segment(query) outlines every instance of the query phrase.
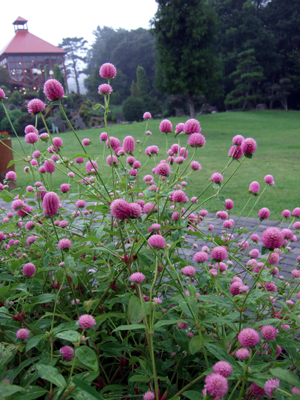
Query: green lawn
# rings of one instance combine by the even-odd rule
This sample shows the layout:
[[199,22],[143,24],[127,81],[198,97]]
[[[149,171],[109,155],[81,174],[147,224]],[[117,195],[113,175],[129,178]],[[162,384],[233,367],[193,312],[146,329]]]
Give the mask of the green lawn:
[[[202,132],[206,138],[206,144],[204,148],[198,149],[194,159],[200,162],[203,170],[191,173],[188,183],[188,196],[198,195],[207,184],[212,173],[221,171],[228,161],[228,151],[231,145],[232,137],[237,134],[241,134],[245,137],[252,137],[258,142],[258,148],[252,159],[247,159],[232,180],[224,189],[222,193],[225,198],[232,198],[235,204],[234,213],[237,214],[243,207],[248,198],[247,190],[251,181],[256,180],[263,186],[263,179],[266,174],[273,174],[275,181],[275,186],[268,188],[252,216],[256,216],[258,209],[264,206],[269,208],[271,212],[271,219],[280,220],[282,210],[286,208],[291,210],[300,204],[300,191],[299,187],[300,175],[300,160],[299,156],[300,146],[300,112],[292,111],[286,112],[280,111],[247,112],[221,113],[199,116]],[[81,139],[87,137],[91,139],[93,143],[92,149],[99,165],[99,170],[105,177],[109,177],[110,169],[102,160],[103,143],[99,143],[99,134],[105,129],[92,129],[77,132]],[[122,140],[126,135],[131,135],[136,139],[142,139],[145,128],[145,122],[126,125],[112,125],[109,129],[110,134]],[[148,129],[152,131],[152,136],[148,137],[147,145],[156,144],[160,149],[158,160],[165,158],[165,135],[160,133],[158,127],[161,120],[151,120],[148,125]],[[77,153],[83,153],[72,132],[68,132],[60,135],[64,142],[63,152],[65,156],[70,157]],[[26,164],[19,161],[16,165],[16,171],[18,175],[18,186],[25,186],[29,176],[23,173],[23,168]],[[204,206],[210,211],[216,211],[222,208],[222,204],[216,200],[212,200]],[[67,181],[64,175],[59,172],[54,174],[53,185],[57,186]],[[150,172],[154,165],[154,160],[150,160],[142,173]],[[189,117],[183,118],[170,118],[174,126],[180,122],[185,122]],[[228,177],[238,164],[234,162],[226,172],[224,178]],[[20,146],[17,139],[13,139],[13,149],[21,153]],[[142,164],[146,162],[147,157],[143,150],[139,157]],[[169,146],[177,141],[170,133],[168,139]],[[32,151],[31,145],[24,143],[24,147],[29,155]],[[186,143],[186,137],[180,136],[180,143],[183,147]],[[47,148],[43,142],[38,148]],[[106,148],[105,158],[109,153]],[[207,195],[214,194],[211,190]],[[15,159],[21,158],[15,154]]]

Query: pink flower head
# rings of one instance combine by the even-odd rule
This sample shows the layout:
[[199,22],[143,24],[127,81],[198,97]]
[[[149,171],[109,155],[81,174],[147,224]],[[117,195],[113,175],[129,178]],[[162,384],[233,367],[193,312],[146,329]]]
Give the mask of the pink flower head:
[[232,371],[232,367],[228,362],[224,361],[218,361],[213,367],[214,372],[219,374],[223,376],[223,377],[227,377],[231,375]]
[[202,251],[200,251],[196,253],[195,254],[193,258],[194,261],[198,263],[201,263],[207,261],[209,257],[207,253],[208,252]]
[[204,146],[206,141],[204,136],[202,134],[198,133],[194,133],[190,135],[187,142],[191,147],[194,147],[199,148]]
[[258,257],[260,253],[258,249],[253,249],[249,252],[249,256],[252,258],[256,258]]
[[184,125],[186,124],[182,123],[180,123],[176,125],[175,131],[175,135],[180,134],[178,133],[184,132]]
[[182,267],[181,272],[185,275],[190,276],[194,276],[196,273],[196,269],[192,266],[187,266],[183,268]]
[[268,263],[272,265],[276,265],[279,261],[280,256],[279,255],[278,253],[272,253],[269,258],[268,261]]
[[39,99],[34,99],[30,101],[29,100],[27,107],[29,113],[33,114],[37,114],[43,110],[45,109],[45,103]]
[[0,88],[0,100],[4,98],[5,98],[5,91],[4,93],[3,89]]
[[165,133],[167,133],[172,132],[172,128],[173,130],[172,123],[168,120],[166,119],[162,121],[161,122],[159,126],[159,128],[160,132]]
[[240,342],[242,346],[247,347],[252,347],[256,345],[260,341],[260,337],[258,332],[251,328],[245,328],[239,333],[238,337],[238,341]]
[[291,392],[293,394],[300,394],[300,389],[296,388],[297,387],[292,387]]
[[119,220],[122,220],[130,216],[130,207],[128,203],[123,199],[116,199],[114,200],[113,200],[110,206],[110,210],[113,217]]
[[254,382],[250,385],[249,390],[250,394],[252,395],[254,399],[261,399],[265,394],[265,393],[264,389],[260,387],[255,383]]
[[65,347],[60,348],[60,350],[59,350],[62,355],[64,360],[66,361],[70,361],[73,358],[74,354],[74,349],[73,351],[72,347],[68,346],[63,346]]
[[152,135],[152,132],[148,130],[149,131],[146,131],[147,136],[148,135]]
[[72,247],[72,243],[69,239],[65,238],[63,239],[61,239],[58,244],[58,248],[64,250],[62,249],[67,249],[71,247]]
[[70,189],[71,185],[66,183],[65,183],[61,185],[60,190],[62,193],[67,193]]
[[85,315],[81,315],[78,320],[79,325],[84,329],[89,329],[93,327],[96,323],[94,317],[88,314],[83,314]]
[[33,157],[37,159],[39,158],[41,153],[39,152],[41,151],[35,150],[32,154]]
[[169,164],[165,163],[160,163],[156,166],[155,170],[155,174],[162,176],[168,176],[170,174],[171,170]]
[[84,162],[84,158],[82,157],[78,157],[80,158],[75,158],[75,162],[79,164]]
[[61,99],[64,95],[64,91],[63,87],[60,82],[55,79],[50,79],[46,81],[44,85],[44,93],[48,100],[51,101],[57,100]]
[[244,154],[252,154],[256,151],[257,145],[256,141],[252,138],[247,138],[242,142],[241,147],[241,149]]
[[248,349],[244,348],[241,348],[237,350],[235,354],[236,356],[237,357],[243,360],[244,359],[248,357],[249,357],[250,353]]
[[143,210],[144,213],[147,214],[157,211],[157,206],[156,206],[151,202],[149,202],[145,204]]
[[145,154],[149,156],[153,155],[154,154],[158,154],[159,150],[159,148],[155,145],[151,145],[153,146],[148,146],[145,150]]
[[230,199],[226,199],[225,202],[225,208],[228,210],[230,210],[234,208],[234,202]]
[[141,168],[141,162],[137,160],[133,163],[132,167],[133,165],[133,168],[137,169]]
[[84,138],[82,141],[82,145],[85,147],[87,147],[91,142],[89,138]]
[[145,275],[143,273],[137,272],[132,274],[131,273],[130,280],[130,281],[138,283],[140,283],[145,279]]
[[270,227],[272,228],[267,228],[262,234],[261,239],[264,245],[268,248],[273,249],[282,247],[284,241],[284,237],[279,229],[274,227]]
[[293,236],[293,232],[290,229],[286,228],[284,230],[283,228],[281,232],[285,239],[292,240]]
[[134,152],[135,148],[135,142],[133,137],[131,136],[126,136],[123,141],[123,145],[122,146],[126,154],[132,154]]
[[274,378],[276,379],[270,379],[265,383],[264,388],[266,394],[269,398],[273,398],[274,397],[273,395],[275,394],[274,389],[279,387],[280,382],[278,378]]
[[190,134],[199,133],[201,132],[200,124],[198,120],[191,118],[193,119],[190,119],[185,122],[183,131],[187,134],[190,135]]
[[233,144],[238,145],[236,146],[240,146],[243,143],[244,139],[245,138],[241,135],[237,135],[235,136],[234,136],[232,140]]
[[28,339],[29,335],[29,331],[27,329],[23,328],[21,329],[19,329],[16,333],[17,338],[21,340],[25,340]]
[[292,215],[299,218],[300,216],[300,208],[298,207],[297,207],[292,211]]
[[153,400],[155,399],[155,395],[154,392],[150,391],[146,392],[143,396],[143,400]]
[[210,396],[216,396],[219,398],[223,397],[228,391],[228,382],[226,378],[218,373],[212,373],[206,377],[205,380],[205,388],[208,392]]
[[221,261],[225,260],[228,256],[227,250],[226,248],[222,246],[217,246],[219,247],[215,247],[211,252],[211,256],[213,259],[217,261]]
[[250,237],[250,239],[257,243],[259,242],[259,236],[256,234],[252,234]]
[[116,69],[114,65],[110,63],[105,63],[100,67],[99,72],[99,73],[101,77],[106,79],[110,79],[115,77],[117,73]]
[[260,189],[260,186],[258,182],[256,181],[252,181],[254,182],[250,183],[249,187],[249,191],[253,194],[258,194]]
[[50,160],[45,160],[44,167],[46,172],[49,173],[54,173],[56,168],[55,169],[54,161],[49,159]]
[[274,183],[274,179],[272,175],[267,175],[264,177],[264,181],[270,185],[271,186],[273,186],[275,182]]
[[230,149],[228,154],[230,158],[231,157],[232,157],[237,160],[241,158],[243,154],[243,153],[240,146],[238,146],[232,145]]
[[83,200],[78,200],[75,204],[77,208],[84,208],[86,206],[86,202]]
[[87,162],[85,168],[87,173],[95,173],[95,169],[96,170],[98,171],[98,167],[97,163],[93,160]]
[[34,126],[32,125],[27,125],[24,130],[25,135],[29,133],[33,132],[37,134],[38,134],[38,132]]
[[278,332],[279,331],[272,326],[270,325],[266,325],[261,328],[261,333],[262,337],[268,340],[275,340],[275,338]]
[[142,208],[139,204],[135,203],[129,203],[130,210],[129,212],[129,216],[132,218],[138,218],[142,216]]
[[116,138],[112,136],[108,138],[106,142],[106,146],[109,147],[111,146],[113,149],[117,149],[115,148],[120,147],[120,143],[119,139]]
[[153,247],[158,248],[164,248],[166,246],[166,242],[164,238],[160,235],[156,234],[154,235],[153,235],[148,239],[148,243]]
[[228,213],[225,211],[218,211],[216,214],[216,216],[220,217],[221,220],[225,220],[228,219]]
[[109,155],[106,160],[108,165],[111,166],[112,166],[113,163],[113,166],[117,166],[118,164],[118,160],[116,156],[114,154],[111,158],[111,155]]
[[260,209],[258,215],[261,219],[268,219],[270,215],[270,210],[268,208],[264,207],[265,208]]
[[30,278],[35,274],[36,268],[34,264],[32,263],[28,263],[23,266],[23,270],[22,271],[23,275],[27,275]]
[[223,177],[222,174],[215,172],[217,173],[213,173],[211,176],[210,180],[211,180],[215,183],[221,183],[219,182],[223,181]]
[[37,134],[33,132],[31,132],[27,134],[24,139],[26,143],[32,144],[38,142],[39,138]]
[[145,112],[143,115],[143,119],[151,119],[152,117],[150,112]]
[[184,203],[188,202],[188,198],[185,193],[181,190],[176,190],[171,193],[171,201],[173,202],[180,203]]
[[108,136],[106,132],[102,132],[100,135],[100,137],[99,137],[101,141],[106,141],[108,138]]
[[282,211],[282,216],[286,218],[287,218],[291,217],[291,213],[290,210],[286,209]]
[[103,84],[99,85],[98,89],[98,93],[101,95],[107,95],[111,94],[113,90],[111,86],[108,84]]
[[46,217],[52,217],[56,215],[58,211],[60,201],[58,195],[54,192],[49,192],[44,196],[43,201],[43,211]]
[[16,173],[13,171],[8,171],[5,176],[6,181],[7,180],[16,181],[17,177]]
[[300,271],[296,269],[293,269],[291,272],[292,276],[295,278],[300,278]]

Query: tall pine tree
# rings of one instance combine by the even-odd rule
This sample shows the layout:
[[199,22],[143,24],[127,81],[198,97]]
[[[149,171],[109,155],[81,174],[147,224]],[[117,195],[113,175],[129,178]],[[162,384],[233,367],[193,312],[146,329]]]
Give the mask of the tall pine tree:
[[158,7],[157,13],[152,21],[152,25],[156,40],[158,55],[158,67],[159,89],[165,91],[169,94],[183,94],[188,95],[190,112],[191,117],[195,116],[194,105],[194,95],[204,94],[208,99],[213,97],[220,88],[219,84],[220,72],[219,62],[215,55],[215,50],[214,46],[217,30],[216,14],[206,0],[156,0]]

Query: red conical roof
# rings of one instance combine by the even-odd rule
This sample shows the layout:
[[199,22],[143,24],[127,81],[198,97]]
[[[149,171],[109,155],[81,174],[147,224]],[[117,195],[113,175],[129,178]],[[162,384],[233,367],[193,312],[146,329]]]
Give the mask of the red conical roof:
[[1,50],[0,56],[3,54],[24,54],[29,53],[31,54],[38,53],[66,54],[66,51],[45,41],[34,35],[30,33],[26,29],[17,30],[17,31],[14,37],[2,51]]
[[28,22],[29,21],[19,16],[13,23],[14,24],[20,24],[22,25]]

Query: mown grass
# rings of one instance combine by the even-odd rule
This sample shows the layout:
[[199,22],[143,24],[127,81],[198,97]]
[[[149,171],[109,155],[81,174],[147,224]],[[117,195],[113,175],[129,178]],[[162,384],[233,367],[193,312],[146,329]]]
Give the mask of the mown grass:
[[[256,180],[264,187],[263,177],[267,174],[273,174],[275,181],[275,186],[268,188],[258,204],[255,211],[251,215],[256,216],[260,207],[268,207],[271,212],[271,219],[279,220],[283,209],[292,209],[300,204],[300,160],[299,156],[300,148],[300,112],[294,111],[254,111],[248,112],[221,113],[199,116],[202,132],[206,138],[206,144],[204,148],[198,149],[194,158],[202,164],[202,170],[192,173],[188,182],[187,191],[189,196],[197,196],[209,182],[212,173],[221,171],[228,161],[228,151],[231,145],[232,137],[237,134],[241,134],[245,137],[252,137],[257,141],[258,147],[252,159],[247,159],[221,193],[226,198],[232,198],[235,204],[234,214],[238,214],[242,209],[249,196],[247,190],[251,181]],[[103,160],[103,143],[99,143],[99,134],[105,129],[91,129],[77,132],[80,139],[87,137],[92,140],[93,145],[88,148],[90,154],[94,154],[99,166],[99,170],[105,179],[109,177],[110,169]],[[109,134],[116,137],[122,142],[124,136],[131,135],[136,139],[142,139],[145,130],[146,122],[123,125],[113,125],[109,127]],[[166,158],[166,148],[165,135],[159,132],[159,120],[153,120],[148,123],[148,128],[153,134],[147,138],[147,146],[155,144],[161,149],[156,161]],[[64,143],[63,152],[66,157],[70,157],[77,153],[83,153],[72,131],[55,136],[60,136]],[[29,177],[22,172],[26,162],[18,162],[15,166],[18,177],[18,186],[25,186]],[[57,187],[68,180],[62,172],[56,171],[53,177],[53,186]],[[205,204],[205,208],[213,212],[223,208],[222,204],[214,199]],[[16,138],[13,138],[13,149],[19,153],[23,153]],[[143,175],[154,167],[154,159],[151,159],[143,171]],[[174,126],[180,122],[186,122],[187,118],[170,118]],[[238,164],[234,162],[224,175],[225,180]],[[143,150],[138,156],[143,165],[148,159]],[[177,141],[173,135],[168,134],[168,147]],[[24,147],[28,156],[32,151],[31,145],[24,143]],[[180,145],[185,146],[187,138],[180,136]],[[206,195],[212,195],[214,190],[209,190]],[[41,144],[38,148],[46,148],[46,144]],[[105,149],[105,159],[110,151]],[[248,208],[242,214],[248,215]],[[193,153],[191,149],[188,160]],[[15,154],[15,159],[21,158]]]

